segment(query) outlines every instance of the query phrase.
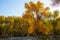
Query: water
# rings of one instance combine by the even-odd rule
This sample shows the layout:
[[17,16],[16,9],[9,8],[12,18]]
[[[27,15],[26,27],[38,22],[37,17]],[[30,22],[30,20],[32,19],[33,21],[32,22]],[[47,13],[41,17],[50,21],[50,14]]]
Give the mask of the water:
[[6,38],[0,38],[0,40],[39,40],[37,38],[31,37],[10,37]]
[[0,38],[0,40],[60,40],[60,35],[56,36],[40,36],[39,38],[37,37],[10,37],[4,38]]

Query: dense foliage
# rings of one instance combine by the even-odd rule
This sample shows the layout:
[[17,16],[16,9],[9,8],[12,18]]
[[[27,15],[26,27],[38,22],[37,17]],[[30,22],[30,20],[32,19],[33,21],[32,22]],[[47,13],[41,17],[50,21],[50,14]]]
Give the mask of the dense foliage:
[[4,16],[0,16],[0,35],[3,36],[33,36],[46,35],[59,34],[60,34],[60,22],[59,11],[57,10],[56,9],[53,13],[48,10],[51,8],[47,7],[44,7],[43,3],[42,3],[39,1],[36,2],[38,3],[35,3],[31,1],[29,3],[25,3],[25,6],[26,10],[22,16],[23,17],[19,16],[21,17],[10,16],[6,17]]

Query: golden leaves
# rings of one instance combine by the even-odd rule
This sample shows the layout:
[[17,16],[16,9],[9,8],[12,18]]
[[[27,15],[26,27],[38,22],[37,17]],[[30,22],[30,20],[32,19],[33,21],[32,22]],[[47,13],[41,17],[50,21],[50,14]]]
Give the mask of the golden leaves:
[[36,4],[37,6],[37,8],[43,8],[44,7],[43,2],[42,4],[39,0]]
[[30,34],[34,32],[34,28],[32,26],[28,28],[28,34]]
[[[25,8],[27,9],[23,15],[22,17],[11,17],[10,15],[9,17],[4,17],[4,16],[0,17],[0,19],[5,20],[6,26],[4,26],[4,29],[6,26],[9,26],[9,29],[7,28],[5,28],[9,30],[10,29],[11,31],[13,31],[14,30],[14,32],[18,32],[19,33],[19,31],[22,33],[23,32],[23,35],[25,33],[31,34],[36,32],[36,29],[39,32],[43,33],[43,34],[49,35],[49,33],[51,33],[52,30],[53,30],[53,24],[52,24],[53,20],[49,20],[48,16],[50,16],[51,17],[51,15],[52,15],[52,18],[53,16],[58,16],[58,14],[57,13],[60,13],[57,11],[54,12],[54,15],[51,14],[49,14],[49,10],[50,8],[49,7],[46,7],[44,8],[44,5],[43,5],[44,4],[39,1],[37,3],[35,3],[32,1],[28,3],[25,3]],[[38,17],[34,18],[34,15],[36,15]],[[59,25],[57,25],[58,27],[55,28],[59,29]],[[2,26],[2,23],[0,23],[0,26]],[[44,17],[43,19],[40,18]],[[45,18],[45,17],[47,17]],[[34,13],[33,13],[34,12]],[[41,20],[40,19],[41,19]],[[1,20],[0,20],[1,21]],[[52,22],[51,22],[52,21]],[[51,22],[51,23],[50,22]],[[59,23],[58,23],[59,24]],[[7,24],[8,24],[8,25]],[[12,30],[11,30],[12,29]]]
[[47,7],[46,6],[45,11],[47,11],[51,8]]
[[[35,22],[37,23],[36,26],[35,28],[35,24],[32,22],[34,21],[32,20],[37,21],[33,19],[31,18],[35,18],[32,16],[34,16],[33,12],[37,12],[35,14],[40,17],[38,18],[41,19],[39,18],[43,15],[47,17],[49,12],[49,9],[51,8],[47,7],[44,8],[44,4],[42,2],[38,1],[36,2],[38,3],[34,3],[33,1],[28,2],[30,3],[25,3],[25,8],[27,8],[27,10],[26,10],[24,15],[23,16],[24,20],[26,18],[28,21],[30,25],[29,29],[28,27],[28,32],[29,34],[34,32],[34,30],[38,29],[39,32],[46,32],[47,35],[47,27],[41,23],[43,22],[39,20],[37,20],[39,22]],[[38,14],[39,15],[37,15],[37,14]],[[40,16],[40,14],[41,14],[41,15]],[[37,18],[36,17],[36,19],[37,19]],[[43,31],[43,29],[44,29],[44,30]]]
[[25,4],[25,8],[29,9],[29,6],[26,2]]
[[41,13],[47,17],[48,16],[48,12],[46,11],[44,11]]
[[37,7],[36,4],[31,1],[32,2],[29,2],[31,10],[36,11],[37,11]]
[[25,8],[27,8],[29,10],[33,11],[37,11],[41,8],[43,8],[43,2],[42,4],[39,0],[37,3],[35,3],[32,1],[30,2],[28,3],[30,4],[26,3],[25,4]]
[[23,18],[29,19],[33,17],[35,15],[31,14],[33,13],[31,12],[29,10],[25,11],[25,14],[23,16]]
[[5,17],[3,16],[1,16],[2,20],[5,20]]
[[42,14],[46,16],[46,18],[49,14],[47,13],[49,13],[49,9],[51,8],[47,7],[42,10]]
[[1,21],[5,21],[5,17],[4,16],[0,16],[0,21],[3,20]]
[[12,23],[14,23],[14,19],[10,19],[10,23],[14,24]]

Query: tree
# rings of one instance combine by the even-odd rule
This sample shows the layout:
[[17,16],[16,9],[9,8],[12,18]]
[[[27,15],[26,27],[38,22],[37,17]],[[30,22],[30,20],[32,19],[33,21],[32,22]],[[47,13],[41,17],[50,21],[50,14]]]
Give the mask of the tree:
[[[41,1],[37,1],[37,3],[35,3],[32,1],[28,2],[30,3],[25,3],[25,6],[26,10],[23,16],[24,19],[27,19],[30,25],[30,27],[28,29],[28,33],[30,34],[35,33],[36,29],[37,30],[41,32],[41,31],[37,29],[41,28],[40,29],[42,28],[43,29],[43,27],[48,28],[45,26],[41,26],[43,25],[41,21],[42,20],[44,19],[40,19],[44,16],[45,17],[48,17],[50,15],[48,13],[50,8],[49,7],[45,7],[45,9],[43,3],[39,2]],[[36,19],[34,16],[36,13]],[[44,30],[42,30],[42,31],[43,31]],[[42,16],[42,15],[43,15],[43,16]]]

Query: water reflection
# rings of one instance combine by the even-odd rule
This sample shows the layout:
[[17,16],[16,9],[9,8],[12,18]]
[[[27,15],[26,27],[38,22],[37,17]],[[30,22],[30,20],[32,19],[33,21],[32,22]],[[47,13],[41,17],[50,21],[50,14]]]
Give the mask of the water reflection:
[[37,38],[31,37],[11,37],[7,38],[0,38],[0,40],[37,40]]
[[34,37],[12,37],[4,38],[0,38],[0,40],[60,40],[60,36],[59,35],[57,36],[46,36]]

